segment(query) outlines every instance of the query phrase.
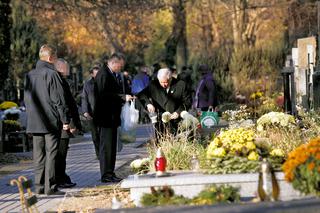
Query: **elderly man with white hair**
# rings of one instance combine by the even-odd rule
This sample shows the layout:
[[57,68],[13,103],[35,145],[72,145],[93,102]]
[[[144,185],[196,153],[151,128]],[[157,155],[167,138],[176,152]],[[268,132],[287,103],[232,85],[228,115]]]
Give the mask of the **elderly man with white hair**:
[[144,89],[138,96],[138,97],[147,109],[149,113],[156,112],[158,116],[158,123],[156,126],[160,133],[164,131],[163,122],[161,118],[163,113],[169,114],[169,128],[172,133],[176,131],[178,124],[180,120],[180,113],[183,111],[188,111],[191,105],[191,98],[190,94],[188,94],[185,83],[174,78],[172,78],[172,72],[167,68],[163,68],[158,71],[157,79],[151,81],[147,88]]

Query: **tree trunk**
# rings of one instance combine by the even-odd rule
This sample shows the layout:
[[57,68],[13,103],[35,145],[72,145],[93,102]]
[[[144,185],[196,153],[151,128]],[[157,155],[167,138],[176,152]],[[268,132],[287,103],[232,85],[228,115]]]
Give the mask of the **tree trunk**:
[[233,5],[232,22],[233,28],[234,48],[236,52],[237,50],[237,49],[242,47],[244,43],[243,36],[244,33],[246,28],[245,26],[246,26],[247,15],[245,9],[246,11],[247,5],[247,0],[234,0]]
[[10,6],[10,0],[2,0],[0,3],[0,50],[1,48],[0,57],[0,89],[2,89],[4,84],[5,79],[8,77],[9,64],[10,52],[10,34],[11,22],[10,15],[11,11]]
[[175,60],[176,62],[177,70],[180,70],[182,66],[183,66],[187,65],[188,59],[187,43],[186,28],[186,20],[185,1],[183,0],[179,0],[173,4],[172,7],[173,12],[174,20],[173,28],[171,36],[168,39],[166,43],[166,62],[169,66],[173,64]]

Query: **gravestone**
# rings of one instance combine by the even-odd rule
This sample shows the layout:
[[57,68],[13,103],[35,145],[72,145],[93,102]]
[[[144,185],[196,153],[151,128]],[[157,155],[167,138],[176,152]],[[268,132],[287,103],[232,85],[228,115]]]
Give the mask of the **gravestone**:
[[313,81],[312,76],[314,72],[315,63],[316,57],[316,37],[310,37],[302,38],[297,40],[297,48],[292,48],[292,58],[295,69],[295,83],[297,99],[297,103],[302,104],[306,108],[310,108],[310,102],[312,102],[311,97],[313,97],[312,83]]

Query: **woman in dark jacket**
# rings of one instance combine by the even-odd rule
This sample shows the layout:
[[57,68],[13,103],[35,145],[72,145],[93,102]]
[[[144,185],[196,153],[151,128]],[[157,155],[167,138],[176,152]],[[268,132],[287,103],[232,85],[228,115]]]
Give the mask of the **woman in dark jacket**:
[[218,101],[216,88],[215,81],[214,81],[212,73],[208,65],[200,65],[198,69],[201,75],[201,77],[197,86],[193,103],[193,107],[197,109],[201,109],[201,111],[206,111],[210,109],[214,109],[218,105]]

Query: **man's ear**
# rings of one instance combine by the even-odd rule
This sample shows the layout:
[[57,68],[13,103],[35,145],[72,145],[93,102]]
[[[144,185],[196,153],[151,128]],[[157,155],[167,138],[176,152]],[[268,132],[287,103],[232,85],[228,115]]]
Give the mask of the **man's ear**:
[[56,61],[56,59],[55,61],[56,57],[52,55],[50,56],[48,56],[48,62],[53,63]]

